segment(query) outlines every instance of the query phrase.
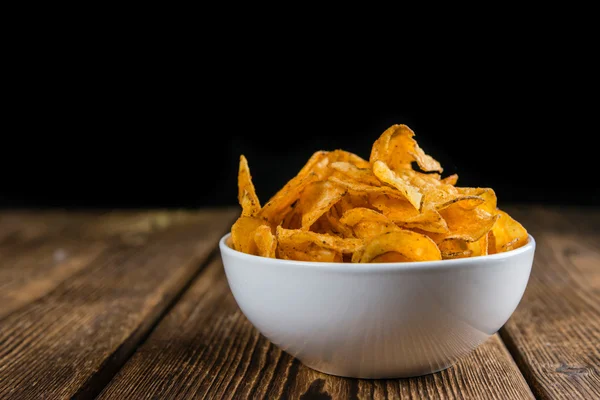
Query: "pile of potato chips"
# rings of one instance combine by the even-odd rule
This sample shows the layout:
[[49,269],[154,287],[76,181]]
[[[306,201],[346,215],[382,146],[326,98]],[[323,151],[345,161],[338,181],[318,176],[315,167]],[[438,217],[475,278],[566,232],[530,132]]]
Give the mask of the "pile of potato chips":
[[[246,158],[241,155],[238,179],[238,199],[243,212],[231,229],[233,248],[241,252],[266,257],[304,261],[361,263],[423,261],[480,256],[513,250],[527,244],[528,234],[523,226],[498,208],[495,192],[489,188],[457,187],[457,174],[441,178],[442,166],[420,148],[415,140],[413,131],[405,125],[392,125],[374,142],[369,161],[354,154],[341,150],[316,152],[293,178],[262,207],[257,197]],[[412,168],[415,163],[420,171]]]

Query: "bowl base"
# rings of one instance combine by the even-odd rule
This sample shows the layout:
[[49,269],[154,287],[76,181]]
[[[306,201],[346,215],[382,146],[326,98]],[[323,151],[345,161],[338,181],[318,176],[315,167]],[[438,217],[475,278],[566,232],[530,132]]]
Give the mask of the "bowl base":
[[325,374],[344,378],[365,379],[396,379],[409,378],[423,376],[432,374],[443,371],[453,366],[456,362],[456,360],[440,368],[434,369],[426,368],[418,369],[414,369],[410,372],[383,374],[376,374],[345,372],[339,369],[318,366],[314,366],[299,360],[302,364],[311,369]]

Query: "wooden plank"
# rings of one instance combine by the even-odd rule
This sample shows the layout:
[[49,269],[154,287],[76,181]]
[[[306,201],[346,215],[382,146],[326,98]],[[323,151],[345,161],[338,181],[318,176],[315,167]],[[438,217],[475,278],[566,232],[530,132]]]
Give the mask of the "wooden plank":
[[229,209],[196,212],[150,213],[140,214],[118,213],[102,218],[96,223],[72,233],[79,236],[81,241],[105,242],[107,248],[76,274],[60,284],[44,296],[12,313],[0,322],[0,398],[28,399],[33,398],[88,398],[98,393],[127,359],[139,343],[198,272],[216,245],[217,241],[229,228],[238,211]]
[[492,337],[466,358],[445,371],[418,378],[391,380],[362,380],[334,377],[311,370],[274,346],[255,329],[240,311],[229,289],[218,255],[129,361],[98,397],[101,399],[146,398],[172,399],[177,398],[199,398],[274,399],[278,398],[309,399],[384,399],[389,398],[416,399],[427,398],[516,399],[533,398],[528,386],[498,336]]
[[91,213],[69,213],[57,211],[24,213],[24,211],[8,212],[0,213],[0,320],[17,309],[47,294],[62,282],[78,272],[106,248],[106,244],[99,241],[81,241],[77,234],[96,222],[101,214]]
[[537,247],[531,278],[521,303],[501,332],[503,338],[537,397],[544,399],[600,399],[600,228],[600,208],[580,208],[556,207],[534,208],[523,206],[507,209],[510,213],[524,225],[536,239]]
[[118,246],[121,242],[133,244],[144,240],[143,236],[150,232],[156,233],[174,223],[185,215],[181,213],[149,212],[114,212],[108,213],[92,212],[42,211],[27,212],[20,210],[12,212],[6,211],[0,213],[0,238],[0,319],[28,303],[44,296],[64,281],[84,268],[103,251],[110,247]]

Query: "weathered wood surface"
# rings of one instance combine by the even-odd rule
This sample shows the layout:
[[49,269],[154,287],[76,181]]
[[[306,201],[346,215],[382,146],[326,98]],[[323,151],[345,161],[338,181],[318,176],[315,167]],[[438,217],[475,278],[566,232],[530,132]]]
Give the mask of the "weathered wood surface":
[[241,313],[229,289],[218,255],[129,361],[100,395],[100,399],[146,398],[169,399],[189,398],[294,399],[377,399],[398,398],[405,399],[439,398],[496,399],[529,399],[533,396],[514,362],[497,336],[491,338],[463,361],[442,372],[418,378],[395,380],[364,380],[340,378],[320,373],[306,367],[268,342]]
[[[151,329],[199,271],[215,248],[217,241],[229,228],[238,211],[229,209],[197,212],[169,212],[111,213],[105,216],[89,215],[85,217],[54,221],[18,229],[13,215],[0,219],[0,236],[22,247],[0,260],[4,289],[0,311],[4,318],[0,320],[0,398],[39,399],[88,398],[98,393],[119,369]],[[29,247],[32,241],[39,241],[37,245]],[[1,249],[9,247],[5,241]],[[2,220],[11,222],[3,226]]]
[[536,397],[544,399],[600,399],[600,208],[540,207],[522,207],[508,208],[510,213],[525,225],[537,241],[537,248],[531,277],[523,299],[518,308],[501,332],[503,338],[525,376]]
[[[498,336],[494,336],[461,362],[442,372],[418,378],[395,380],[358,380],[333,377],[310,370],[269,343],[250,324],[236,306],[224,276],[216,248],[217,241],[234,220],[237,210],[210,210],[202,212],[90,212],[0,211],[0,398],[49,398],[53,399],[92,398],[101,393],[100,398],[356,398],[532,398],[532,394],[539,398],[600,399],[600,208],[520,207],[506,209],[526,226],[538,243],[532,276],[521,304]],[[211,254],[213,261],[207,269],[201,270]]]

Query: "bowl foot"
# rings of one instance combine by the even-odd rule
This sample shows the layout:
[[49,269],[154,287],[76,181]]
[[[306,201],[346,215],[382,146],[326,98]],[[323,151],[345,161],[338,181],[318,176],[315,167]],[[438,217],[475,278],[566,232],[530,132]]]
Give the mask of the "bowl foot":
[[420,368],[418,367],[396,372],[396,373],[387,371],[382,373],[373,373],[353,371],[349,369],[341,368],[333,368],[329,366],[324,366],[312,365],[299,360],[305,366],[316,371],[329,375],[346,378],[365,379],[396,379],[416,377],[432,374],[448,369],[456,363],[456,360],[438,368],[424,367]]

